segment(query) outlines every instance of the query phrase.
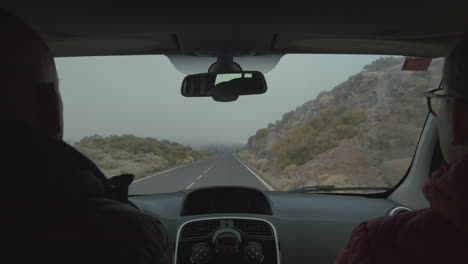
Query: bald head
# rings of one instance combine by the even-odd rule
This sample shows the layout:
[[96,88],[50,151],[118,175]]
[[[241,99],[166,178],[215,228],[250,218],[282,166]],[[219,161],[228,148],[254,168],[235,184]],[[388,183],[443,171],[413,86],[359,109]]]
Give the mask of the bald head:
[[40,36],[18,18],[8,13],[4,10],[0,9],[0,32],[2,32],[2,40],[0,43],[0,66],[1,94],[0,115],[10,119],[14,119],[20,121],[33,128],[39,129],[43,132],[53,137],[62,138],[63,131],[62,110],[61,98],[58,89],[58,79],[52,54],[47,46]]

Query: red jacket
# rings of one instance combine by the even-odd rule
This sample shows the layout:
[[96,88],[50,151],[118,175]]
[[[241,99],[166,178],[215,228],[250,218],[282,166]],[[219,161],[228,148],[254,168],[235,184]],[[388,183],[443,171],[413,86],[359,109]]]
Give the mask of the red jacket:
[[360,263],[364,264],[403,263],[468,263],[468,155],[464,158],[435,172],[423,188],[425,195],[431,204],[431,208],[412,212],[401,213],[393,216],[379,218],[360,224],[353,232],[348,243],[337,258],[334,264],[349,264]]

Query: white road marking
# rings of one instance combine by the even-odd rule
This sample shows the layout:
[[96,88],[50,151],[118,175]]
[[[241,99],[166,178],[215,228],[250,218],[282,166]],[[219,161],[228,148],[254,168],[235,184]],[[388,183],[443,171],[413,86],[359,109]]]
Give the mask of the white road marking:
[[189,189],[197,182],[193,182],[185,188],[185,190]]
[[185,190],[186,190],[190,189],[193,185],[205,175],[206,175],[206,174],[216,163],[215,161],[211,166],[196,178],[196,180],[186,187]]
[[152,177],[169,172],[176,169],[191,165],[195,164],[204,160],[206,160],[207,159],[203,159],[192,163],[187,164],[176,167],[160,172],[157,173],[152,175],[147,176],[143,178],[139,179],[133,181],[132,184],[140,181],[145,180]]
[[263,184],[271,191],[275,191],[275,189],[271,186],[264,180],[259,176],[252,170],[246,165],[233,153],[233,156],[251,173]]

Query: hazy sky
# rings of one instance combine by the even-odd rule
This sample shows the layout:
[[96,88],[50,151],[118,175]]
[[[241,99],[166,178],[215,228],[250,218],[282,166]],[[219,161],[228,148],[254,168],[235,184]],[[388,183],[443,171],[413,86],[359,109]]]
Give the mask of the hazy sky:
[[[175,69],[165,56],[128,56],[61,58],[56,59],[64,107],[65,139],[78,141],[83,137],[98,134],[105,136],[110,135],[132,134],[140,136],[171,140],[197,147],[209,143],[243,143],[259,129],[281,118],[283,114],[316,97],[321,91],[328,90],[346,80],[349,76],[361,71],[364,66],[381,56],[353,55],[285,55],[274,70],[265,75],[268,86],[268,92],[262,95],[242,96],[235,102],[225,103],[216,102],[209,98],[186,98],[180,95],[180,85],[185,75]],[[206,72],[207,68],[199,71]]]

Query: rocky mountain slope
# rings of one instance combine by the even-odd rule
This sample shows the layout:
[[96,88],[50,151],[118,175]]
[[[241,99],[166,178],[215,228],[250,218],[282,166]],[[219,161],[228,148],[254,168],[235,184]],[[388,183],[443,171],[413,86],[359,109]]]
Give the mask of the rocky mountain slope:
[[135,175],[135,178],[139,178],[174,167],[186,164],[208,157],[212,153],[192,150],[190,147],[166,140],[161,141],[153,138],[142,138],[130,135],[103,137],[95,134],[94,136],[86,137],[72,145],[84,154],[94,162],[104,173],[108,177],[114,176],[124,173],[131,173]]
[[402,178],[410,163],[427,114],[426,100],[423,96],[424,91],[438,86],[441,76],[443,59],[434,59],[429,70],[424,72],[402,71],[403,58],[388,57],[379,59],[368,65],[360,72],[329,91],[322,92],[315,99],[308,101],[294,110],[283,115],[282,119],[259,130],[238,153],[240,157],[279,190],[287,190],[312,185],[323,184],[341,186],[393,186]]

